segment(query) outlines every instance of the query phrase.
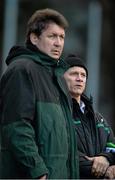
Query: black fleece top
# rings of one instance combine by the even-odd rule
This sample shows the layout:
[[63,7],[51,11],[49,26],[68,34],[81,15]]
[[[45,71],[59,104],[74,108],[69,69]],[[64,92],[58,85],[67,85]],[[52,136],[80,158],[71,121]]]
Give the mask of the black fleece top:
[[[108,142],[113,142],[111,143],[115,144],[115,142],[112,130],[111,129],[107,123],[100,114],[94,112],[92,105],[92,103],[87,97],[83,95],[81,98],[81,99],[85,104],[85,111],[83,114],[82,112],[79,105],[75,99],[71,99],[73,100],[73,111],[74,123],[76,130],[78,146],[79,155],[80,173],[80,178],[87,179],[95,179],[96,177],[91,174],[91,172],[92,162],[91,162],[85,158],[86,155],[90,157],[103,155],[104,156],[109,160],[110,164],[111,165],[115,163],[113,159],[113,154],[111,153],[106,153],[106,146]],[[103,177],[99,177],[102,178],[103,180]]]

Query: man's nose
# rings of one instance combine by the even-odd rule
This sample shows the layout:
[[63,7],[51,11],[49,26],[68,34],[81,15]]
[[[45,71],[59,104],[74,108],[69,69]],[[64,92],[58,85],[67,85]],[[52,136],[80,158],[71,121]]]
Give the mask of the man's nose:
[[55,44],[54,42],[55,45],[60,46],[62,43],[61,39],[59,38],[61,37],[57,37],[55,40]]
[[79,74],[76,75],[76,80],[79,81],[83,81],[82,76]]

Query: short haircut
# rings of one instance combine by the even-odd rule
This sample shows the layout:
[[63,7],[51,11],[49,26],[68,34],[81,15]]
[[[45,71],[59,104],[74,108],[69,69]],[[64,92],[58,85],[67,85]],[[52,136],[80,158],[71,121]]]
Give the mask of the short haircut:
[[64,16],[60,13],[57,11],[52,9],[46,8],[47,9],[43,9],[35,11],[35,12],[30,18],[27,24],[26,40],[26,44],[31,43],[30,40],[30,35],[32,32],[36,34],[38,36],[40,36],[44,29],[46,29],[48,24],[52,22],[55,23],[61,27],[65,30],[66,30],[68,26],[68,22]]

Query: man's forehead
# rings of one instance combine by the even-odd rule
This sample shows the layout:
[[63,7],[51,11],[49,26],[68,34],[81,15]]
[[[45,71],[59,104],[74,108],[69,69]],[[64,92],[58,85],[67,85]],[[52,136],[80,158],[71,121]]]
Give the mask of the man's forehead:
[[78,72],[78,71],[86,73],[86,71],[83,67],[79,66],[72,66],[74,67],[70,67],[67,71],[68,72]]

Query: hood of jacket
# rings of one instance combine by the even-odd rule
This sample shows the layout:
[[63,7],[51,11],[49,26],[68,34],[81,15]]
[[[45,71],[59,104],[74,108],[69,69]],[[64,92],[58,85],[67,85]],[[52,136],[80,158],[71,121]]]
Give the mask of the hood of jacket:
[[15,60],[18,60],[18,56],[20,59],[20,57],[25,58],[23,57],[32,59],[38,63],[42,64],[43,65],[50,66],[54,66],[52,67],[59,65],[63,66],[64,63],[62,59],[60,58],[58,61],[55,59],[40,51],[36,46],[32,45],[27,45],[29,46],[13,46],[10,50],[6,59],[6,64],[8,65]]

